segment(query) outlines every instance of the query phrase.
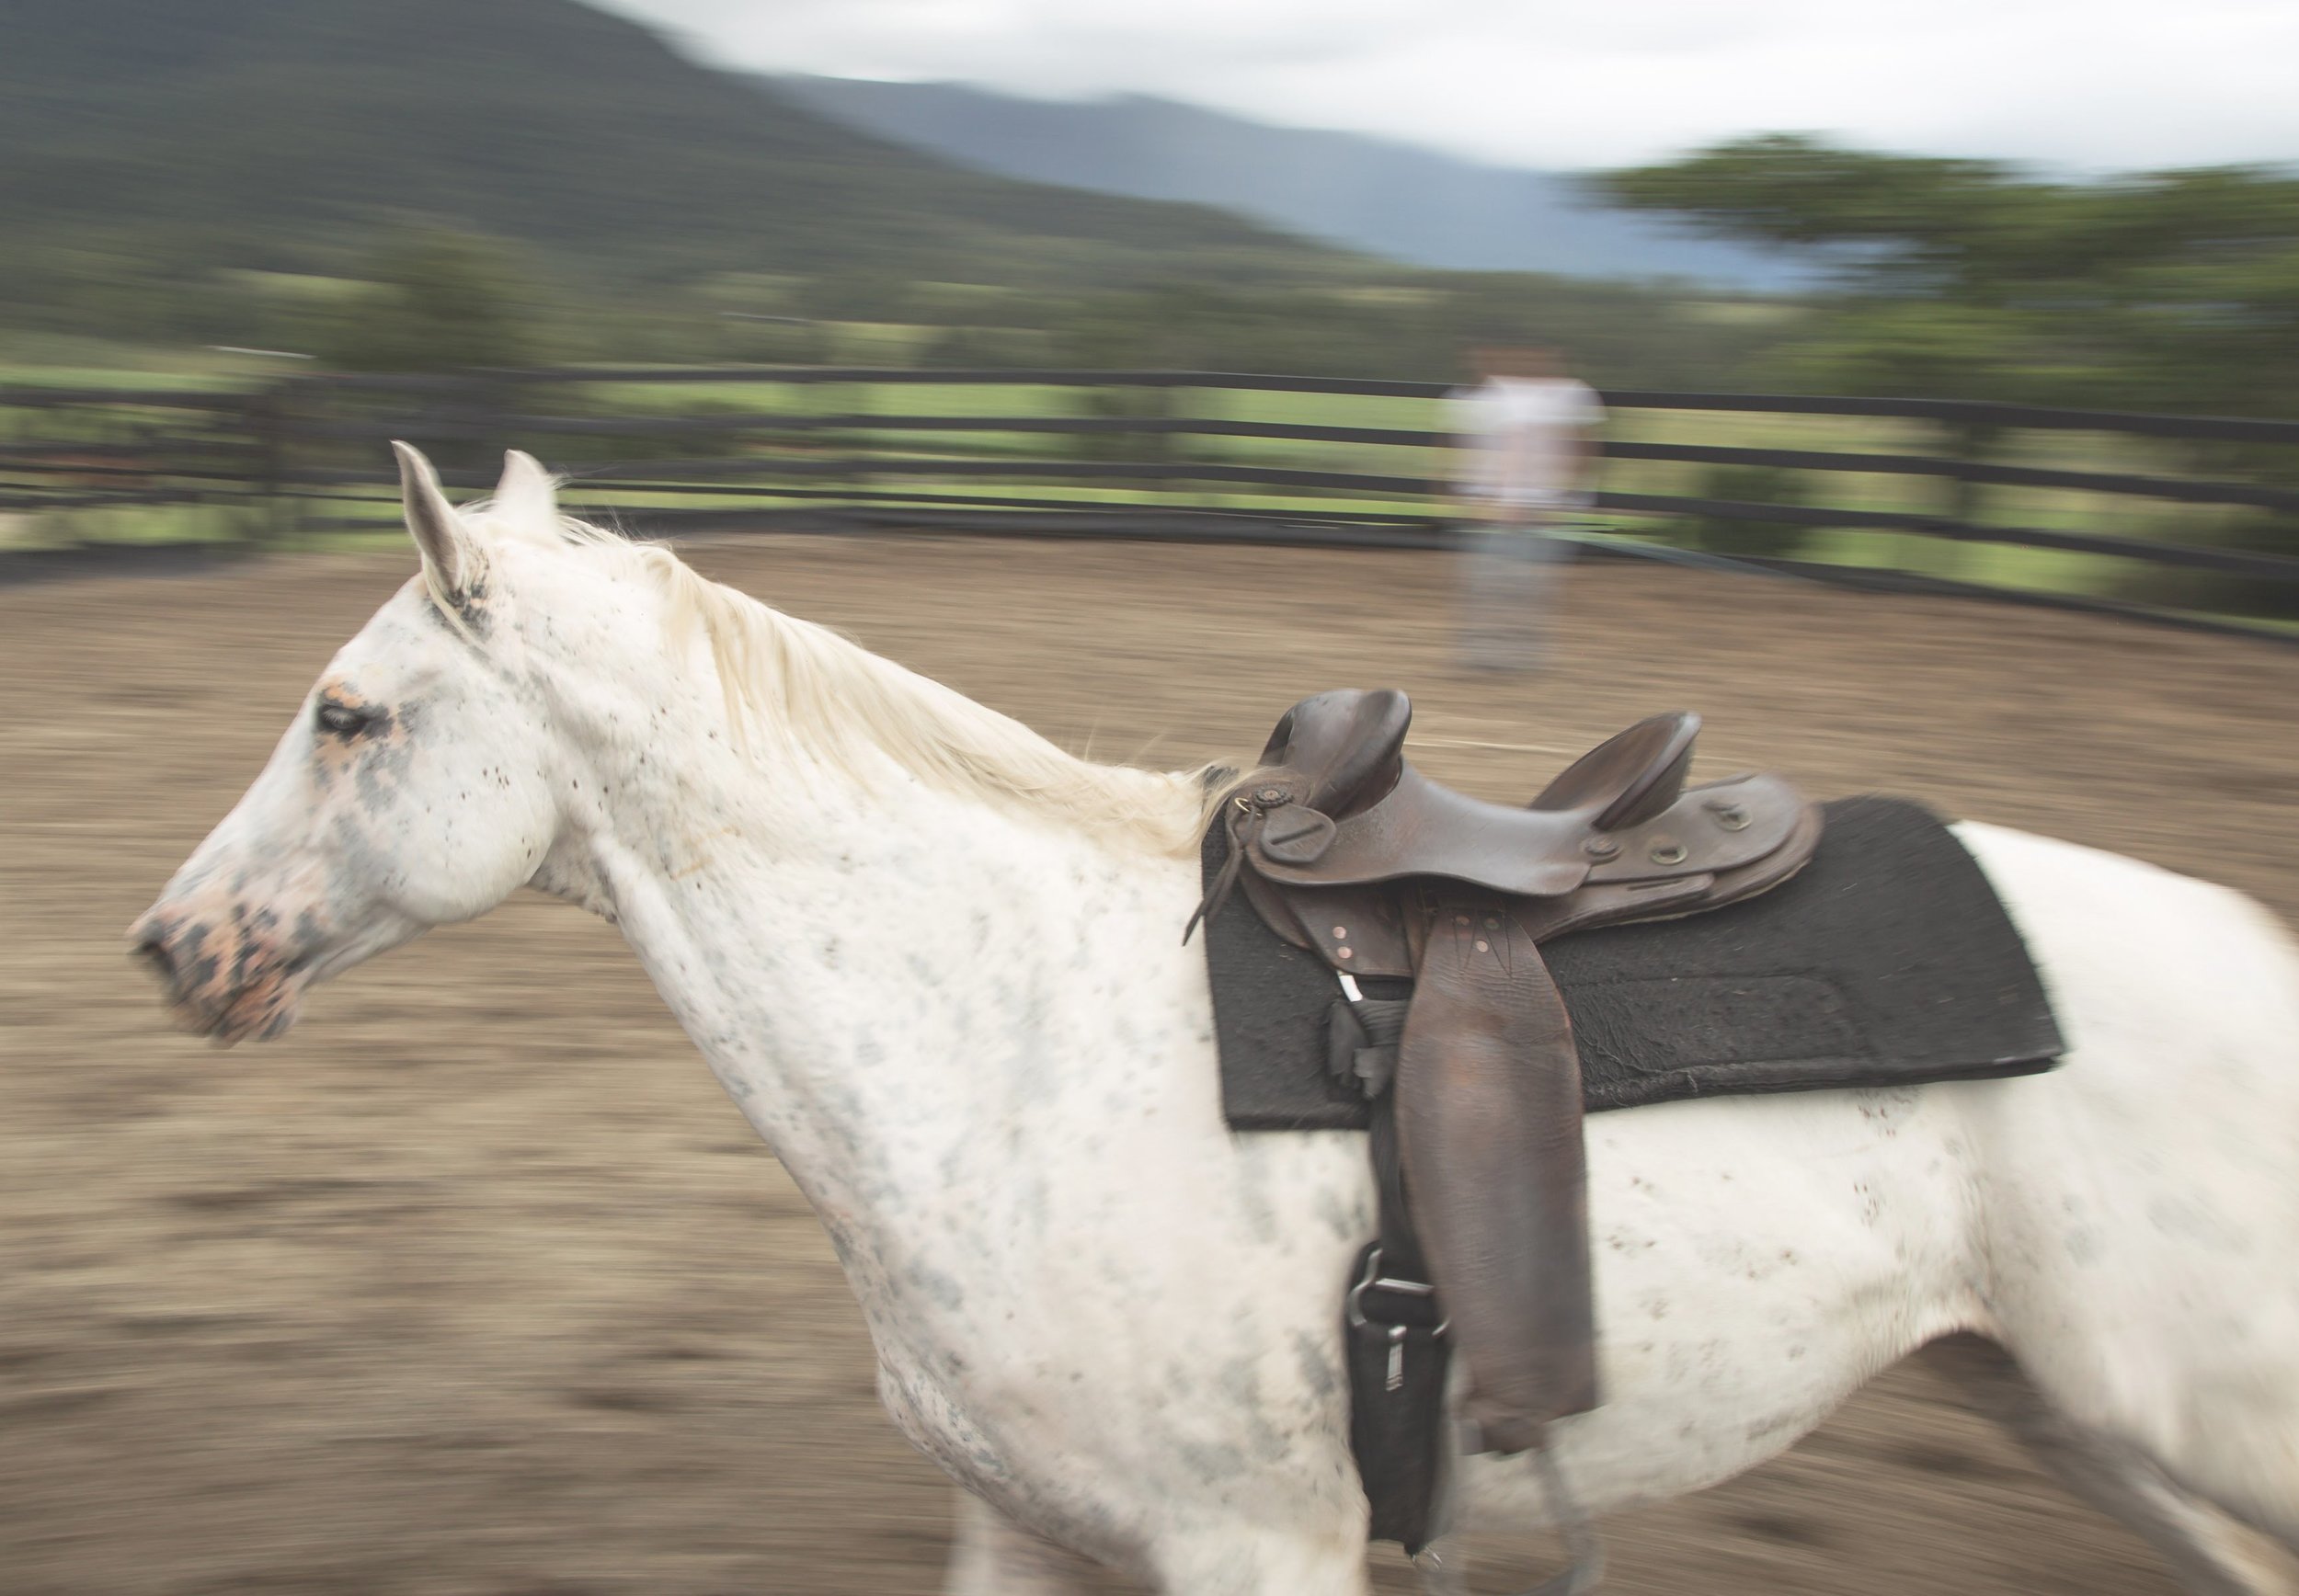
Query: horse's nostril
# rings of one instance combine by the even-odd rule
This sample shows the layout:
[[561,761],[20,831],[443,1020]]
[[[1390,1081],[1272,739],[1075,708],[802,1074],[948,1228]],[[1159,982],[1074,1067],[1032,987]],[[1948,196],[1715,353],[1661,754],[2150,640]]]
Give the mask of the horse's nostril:
[[156,934],[147,934],[136,940],[132,949],[132,955],[144,962],[164,984],[171,987],[175,985],[176,974],[172,957],[164,940]]

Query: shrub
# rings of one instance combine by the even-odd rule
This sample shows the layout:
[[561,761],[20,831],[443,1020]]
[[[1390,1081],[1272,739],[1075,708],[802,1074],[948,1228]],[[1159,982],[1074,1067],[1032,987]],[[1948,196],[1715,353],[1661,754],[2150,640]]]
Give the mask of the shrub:
[[[1811,529],[1799,523],[1703,515],[1692,520],[1687,529],[1687,542],[1697,549],[1727,556],[1791,559],[1803,551]],[[1723,465],[1712,467],[1702,479],[1699,496],[1708,499],[1762,505],[1801,506],[1807,502],[1801,474],[1788,468],[1760,465]]]
[[484,239],[442,233],[415,235],[383,249],[363,274],[368,286],[340,302],[319,332],[316,351],[326,364],[348,370],[419,372],[528,365],[545,357],[538,329],[536,286],[496,246]]

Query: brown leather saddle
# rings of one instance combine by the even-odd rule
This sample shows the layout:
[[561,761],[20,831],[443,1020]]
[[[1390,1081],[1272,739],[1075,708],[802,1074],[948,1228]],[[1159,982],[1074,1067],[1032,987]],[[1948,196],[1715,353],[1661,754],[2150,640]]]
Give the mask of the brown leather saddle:
[[1355,976],[1408,976],[1415,983],[1397,1048],[1392,1102],[1403,1186],[1435,1293],[1468,1373],[1471,1449],[1508,1453],[1538,1446],[1549,1420],[1596,1406],[1580,1068],[1565,1009],[1538,951],[1541,941],[1573,929],[1699,913],[1764,892],[1806,862],[1820,836],[1820,811],[1778,777],[1755,774],[1687,789],[1698,717],[1661,714],[1629,727],[1574,762],[1525,809],[1483,803],[1433,783],[1402,758],[1411,702],[1398,690],[1340,690],[1304,699],[1276,724],[1258,770],[1225,797],[1230,858],[1200,913],[1213,912],[1236,883],[1276,935],[1322,956],[1354,999]]

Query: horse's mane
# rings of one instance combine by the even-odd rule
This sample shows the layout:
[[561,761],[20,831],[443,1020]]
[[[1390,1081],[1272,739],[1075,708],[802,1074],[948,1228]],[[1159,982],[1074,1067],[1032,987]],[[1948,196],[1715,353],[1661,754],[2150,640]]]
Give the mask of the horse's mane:
[[1096,762],[1069,753],[1024,724],[874,653],[827,627],[782,613],[750,596],[703,576],[664,543],[640,542],[582,520],[514,516],[483,503],[464,507],[463,515],[486,520],[491,535],[567,549],[657,586],[668,601],[670,628],[699,628],[706,639],[725,699],[730,733],[738,747],[755,747],[760,739],[795,748],[853,778],[870,779],[873,755],[882,756],[939,790],[1061,820],[1108,839],[1178,854],[1194,849],[1214,806],[1203,769],[1170,773]]

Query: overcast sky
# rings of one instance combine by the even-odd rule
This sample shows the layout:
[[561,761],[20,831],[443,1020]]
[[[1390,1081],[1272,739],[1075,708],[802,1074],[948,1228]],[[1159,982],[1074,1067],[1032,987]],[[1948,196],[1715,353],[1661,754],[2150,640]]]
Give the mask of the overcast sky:
[[718,64],[864,77],[957,80],[1057,98],[1129,91],[1162,95],[1283,124],[1368,131],[1511,165],[1584,167],[1651,159],[1743,132],[1784,130],[1831,131],[1875,147],[2009,157],[2092,170],[2299,158],[2299,0],[605,0],[613,8],[667,27]]

